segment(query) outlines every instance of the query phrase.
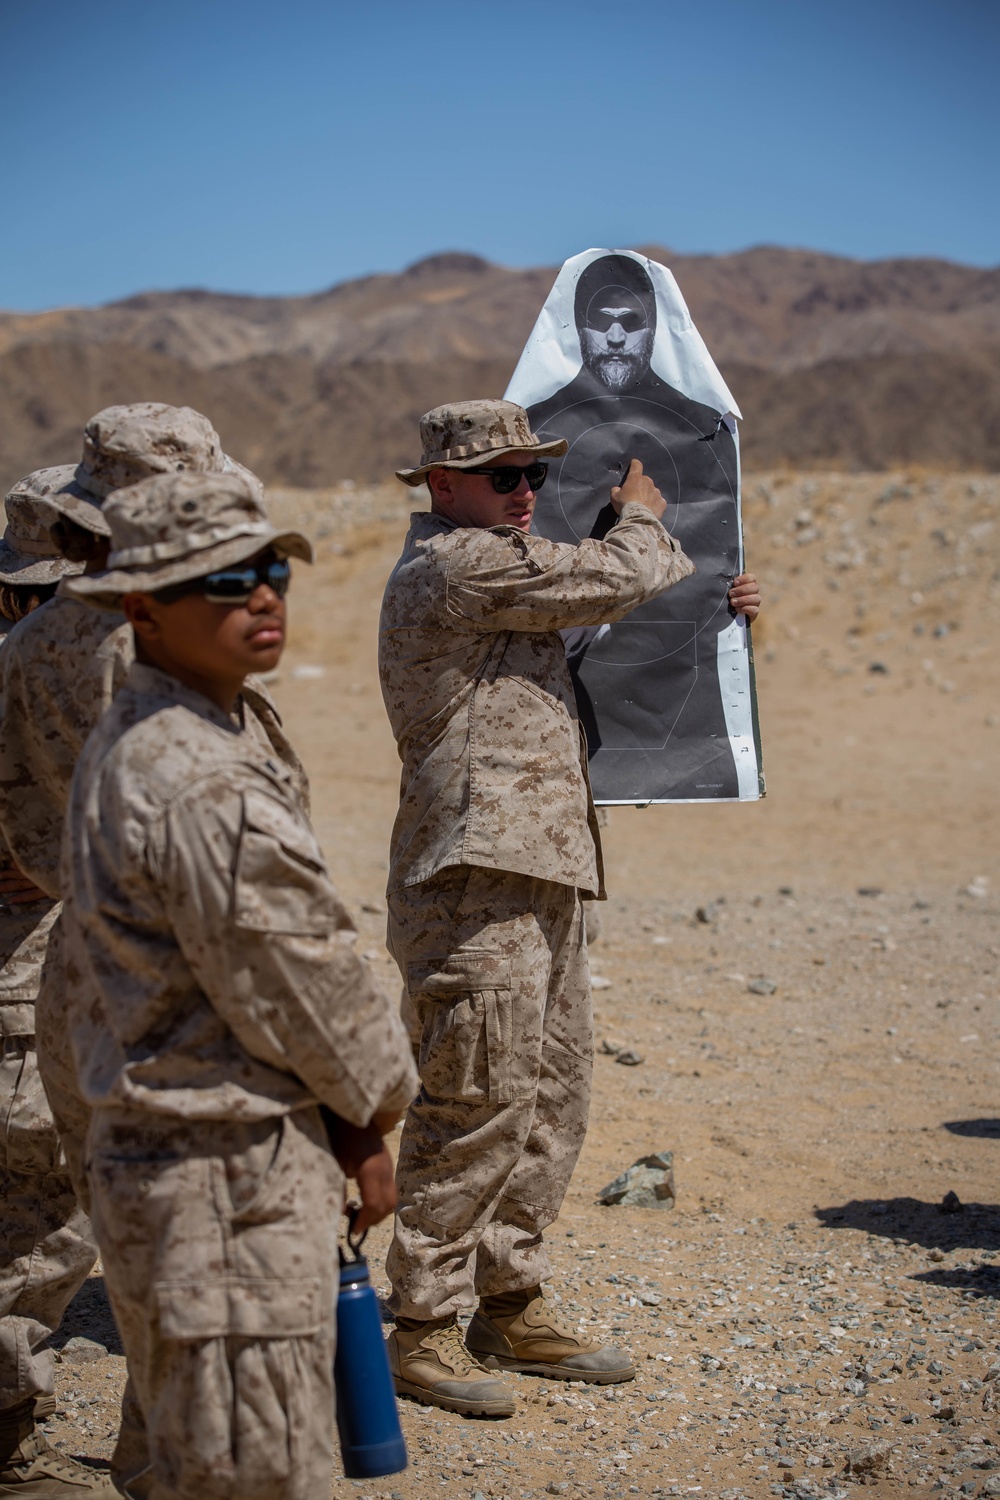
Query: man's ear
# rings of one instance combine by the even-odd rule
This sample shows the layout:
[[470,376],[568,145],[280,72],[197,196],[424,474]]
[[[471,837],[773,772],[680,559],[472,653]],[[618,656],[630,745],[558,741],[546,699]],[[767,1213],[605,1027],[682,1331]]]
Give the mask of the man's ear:
[[128,593],[122,598],[121,609],[136,635],[142,640],[154,640],[160,635],[159,624],[156,614],[156,602],[148,593]]
[[427,482],[431,496],[433,509],[449,515],[454,502],[454,495],[450,473],[446,468],[435,468],[430,471],[427,477]]

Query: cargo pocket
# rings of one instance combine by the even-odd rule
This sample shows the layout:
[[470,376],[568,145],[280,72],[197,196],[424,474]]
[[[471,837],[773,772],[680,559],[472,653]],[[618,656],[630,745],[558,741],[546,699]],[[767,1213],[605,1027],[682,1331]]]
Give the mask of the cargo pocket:
[[255,1339],[287,1339],[314,1335],[320,1330],[323,1318],[323,1284],[319,1278],[229,1278],[213,1281],[204,1279],[158,1283],[154,1290],[162,1337],[186,1343],[234,1336]]
[[434,1099],[459,1102],[504,1104],[512,1102],[512,1011],[510,960],[492,953],[463,953],[408,964],[408,992],[421,1026],[418,1060],[418,1069],[424,1091]]
[[4,1037],[0,1043],[2,1062],[0,1066],[0,1110],[2,1114],[2,1145],[7,1170],[26,1175],[43,1175],[56,1170],[65,1170],[64,1160],[54,1122],[38,1069],[33,1037]]

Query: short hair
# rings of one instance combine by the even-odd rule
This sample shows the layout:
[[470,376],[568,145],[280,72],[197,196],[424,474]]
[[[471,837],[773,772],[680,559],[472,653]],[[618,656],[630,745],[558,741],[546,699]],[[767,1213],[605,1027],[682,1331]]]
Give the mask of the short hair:
[[47,583],[25,584],[0,584],[0,616],[13,623],[17,623],[42,604],[47,602],[54,597],[58,580]]

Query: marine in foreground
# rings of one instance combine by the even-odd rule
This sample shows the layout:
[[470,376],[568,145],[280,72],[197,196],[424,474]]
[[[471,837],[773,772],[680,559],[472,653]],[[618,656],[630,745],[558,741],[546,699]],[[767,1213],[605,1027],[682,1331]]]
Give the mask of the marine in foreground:
[[75,580],[74,596],[96,607],[122,608],[135,636],[136,657],[124,686],[84,749],[73,779],[64,848],[65,942],[72,984],[69,1023],[80,1091],[92,1112],[87,1145],[88,1184],[106,1281],[149,1436],[150,1472],[139,1484],[158,1500],[312,1500],[329,1490],[332,1460],[332,1377],[335,1244],[346,1169],[357,1178],[363,1203],[358,1225],[375,1222],[394,1206],[391,1162],[382,1140],[415,1092],[416,1079],[403,1029],[354,946],[355,930],[335,892],[288,767],[233,713],[245,675],[274,667],[283,645],[290,556],[310,557],[304,537],[273,531],[251,486],[241,476],[179,474],[152,478],[110,496],[103,509],[112,535],[107,570]]

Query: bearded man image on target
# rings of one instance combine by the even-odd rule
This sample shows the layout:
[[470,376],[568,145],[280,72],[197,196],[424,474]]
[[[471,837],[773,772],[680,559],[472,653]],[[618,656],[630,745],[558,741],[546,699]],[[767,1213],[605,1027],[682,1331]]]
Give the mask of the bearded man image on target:
[[506,393],[528,409],[534,429],[546,439],[563,438],[570,444],[566,456],[551,463],[547,483],[538,495],[533,529],[555,541],[604,536],[616,518],[603,498],[637,457],[668,503],[663,522],[698,570],[673,591],[640,606],[619,623],[567,633],[567,650],[589,749],[595,800],[607,802],[751,799],[763,790],[746,621],[760,601],[752,575],[743,575],[735,403],[696,331],[670,272],[633,252],[587,252],[564,265]]

